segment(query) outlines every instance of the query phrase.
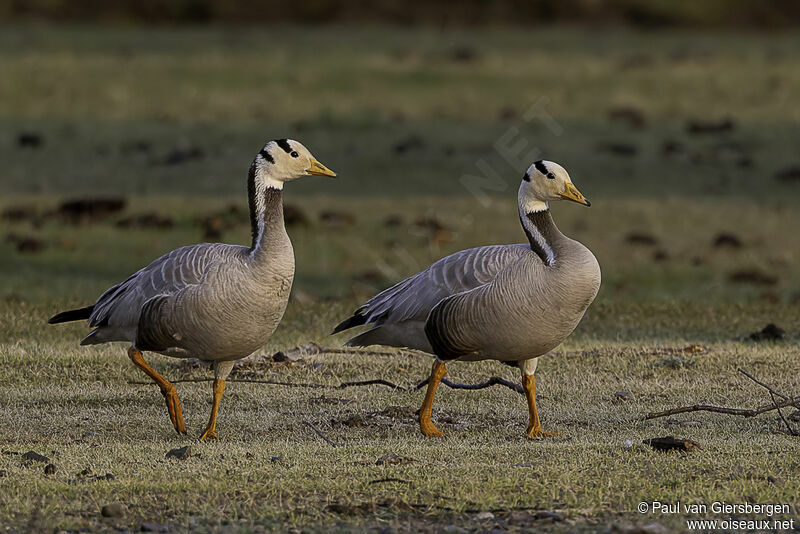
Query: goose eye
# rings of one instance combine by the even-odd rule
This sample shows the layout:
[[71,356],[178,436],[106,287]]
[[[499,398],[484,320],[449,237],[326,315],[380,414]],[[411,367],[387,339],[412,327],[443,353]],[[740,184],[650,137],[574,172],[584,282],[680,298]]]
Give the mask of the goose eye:
[[289,154],[294,158],[300,157],[299,156],[299,154],[295,151],[293,151]]
[[546,175],[547,178],[550,179],[555,179],[555,175],[551,172],[548,172]]

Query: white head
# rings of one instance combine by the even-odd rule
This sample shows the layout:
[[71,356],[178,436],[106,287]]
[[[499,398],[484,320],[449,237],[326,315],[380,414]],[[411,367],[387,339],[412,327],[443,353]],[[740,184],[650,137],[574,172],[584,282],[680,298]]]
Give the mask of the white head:
[[267,143],[260,151],[253,162],[255,178],[262,181],[267,188],[282,189],[284,183],[308,175],[315,175],[335,177],[335,173],[316,160],[307,148],[297,141],[288,139],[279,139]]
[[524,213],[528,213],[547,210],[549,201],[567,199],[590,207],[590,202],[585,198],[572,183],[568,173],[562,166],[550,161],[540,160],[533,163],[528,169],[523,177],[519,190],[518,199],[520,211]]

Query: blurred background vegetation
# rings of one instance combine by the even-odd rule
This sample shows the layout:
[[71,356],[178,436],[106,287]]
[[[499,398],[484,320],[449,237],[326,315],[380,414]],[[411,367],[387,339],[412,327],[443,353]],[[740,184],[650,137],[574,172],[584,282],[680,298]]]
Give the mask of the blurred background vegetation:
[[[341,176],[335,181],[303,178],[287,188],[286,200],[294,215],[289,225],[298,257],[296,293],[310,302],[320,298],[339,298],[343,309],[450,252],[467,247],[522,239],[513,202],[520,175],[533,158],[560,161],[594,204],[590,210],[558,205],[553,211],[565,232],[591,246],[605,271],[599,303],[614,303],[608,320],[626,315],[652,322],[650,332],[675,336],[687,329],[712,335],[750,329],[714,319],[729,304],[728,316],[742,318],[742,307],[770,309],[772,321],[798,316],[800,275],[795,268],[800,236],[787,230],[799,224],[800,166],[797,149],[800,116],[800,45],[795,28],[800,3],[762,1],[648,2],[630,0],[543,2],[490,1],[434,2],[413,9],[400,2],[118,2],[2,1],[0,41],[0,211],[0,292],[13,300],[84,302],[165,251],[183,244],[210,240],[243,243],[248,239],[244,177],[252,157],[267,139],[288,137],[300,140]],[[115,211],[74,215],[63,204],[100,197],[117,201]],[[481,179],[483,161],[498,177],[475,194],[465,181]],[[502,154],[517,142],[525,145],[513,159]],[[596,323],[600,334],[610,323]]]
[[412,6],[404,0],[378,0],[353,2],[346,0],[313,0],[301,2],[288,2],[277,0],[175,0],[168,2],[153,0],[124,0],[100,3],[90,0],[1,0],[0,5],[0,20],[42,20],[56,22],[79,21],[150,24],[221,23],[247,24],[306,23],[386,23],[404,25],[461,26],[513,25],[518,26],[534,26],[551,23],[623,24],[646,27],[717,27],[770,28],[796,25],[800,18],[800,5],[796,2],[776,0],[535,0],[462,0],[456,3],[443,0],[426,1],[424,6]]

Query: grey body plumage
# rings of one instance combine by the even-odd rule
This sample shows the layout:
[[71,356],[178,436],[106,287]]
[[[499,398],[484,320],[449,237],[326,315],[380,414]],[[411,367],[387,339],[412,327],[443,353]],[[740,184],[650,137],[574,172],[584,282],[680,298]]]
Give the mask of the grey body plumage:
[[348,341],[351,346],[383,345],[413,348],[434,354],[442,359],[519,361],[539,356],[555,348],[573,331],[599,289],[601,271],[593,254],[583,245],[564,236],[554,225],[547,210],[540,217],[556,259],[553,265],[547,265],[529,244],[499,245],[480,247],[458,252],[439,260],[426,269],[373,297],[355,312],[372,328]]
[[136,348],[178,357],[192,357],[211,361],[237,359],[248,355],[265,343],[277,327],[286,308],[294,274],[294,256],[292,246],[284,226],[280,190],[267,189],[265,232],[255,247],[205,243],[179,248],[161,257],[100,297],[94,307],[89,323],[96,328],[80,343],[85,345],[115,341],[130,341]]

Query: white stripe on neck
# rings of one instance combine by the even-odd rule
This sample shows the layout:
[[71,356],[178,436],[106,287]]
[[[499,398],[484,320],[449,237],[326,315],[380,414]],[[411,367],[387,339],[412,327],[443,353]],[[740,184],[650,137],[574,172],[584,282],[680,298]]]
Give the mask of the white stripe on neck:
[[271,177],[260,169],[258,170],[255,179],[255,214],[257,226],[257,233],[254,246],[250,252],[251,259],[261,247],[262,240],[264,236],[265,229],[266,203],[265,197],[267,189],[283,190],[283,182]]
[[534,241],[545,255],[545,265],[552,266],[555,262],[555,258],[554,251],[536,226],[529,218],[527,214],[541,212],[547,210],[548,206],[546,202],[537,201],[527,202],[525,208],[521,202],[519,208],[520,219],[530,239]]

